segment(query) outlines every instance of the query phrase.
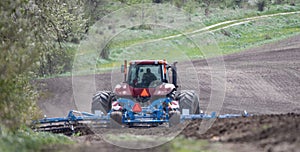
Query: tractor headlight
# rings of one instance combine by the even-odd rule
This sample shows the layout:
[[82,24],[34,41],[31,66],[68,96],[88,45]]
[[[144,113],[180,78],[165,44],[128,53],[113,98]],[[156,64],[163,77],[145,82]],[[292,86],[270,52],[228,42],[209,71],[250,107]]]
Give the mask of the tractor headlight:
[[156,87],[154,94],[155,95],[161,96],[162,95],[166,95],[168,94],[175,89],[175,86],[172,84],[170,84],[164,83]]

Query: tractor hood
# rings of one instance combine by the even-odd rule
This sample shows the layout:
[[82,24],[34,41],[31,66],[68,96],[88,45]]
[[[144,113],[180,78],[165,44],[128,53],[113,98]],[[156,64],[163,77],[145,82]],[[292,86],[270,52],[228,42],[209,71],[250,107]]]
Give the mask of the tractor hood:
[[114,93],[119,96],[130,96],[134,98],[141,97],[146,97],[159,96],[163,96],[168,94],[175,89],[175,86],[173,84],[163,83],[155,87],[141,88],[136,88],[131,86],[126,83],[124,83],[117,85],[115,88]]

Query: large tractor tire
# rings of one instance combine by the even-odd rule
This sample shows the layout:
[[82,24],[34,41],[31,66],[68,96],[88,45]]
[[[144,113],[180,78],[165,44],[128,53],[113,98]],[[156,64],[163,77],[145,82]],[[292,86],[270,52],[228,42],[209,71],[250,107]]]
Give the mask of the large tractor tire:
[[179,101],[180,111],[182,115],[183,113],[182,109],[189,109],[189,114],[199,114],[200,112],[199,102],[199,98],[194,91],[190,90],[184,90],[182,91],[178,94],[176,99]]
[[96,110],[99,110],[105,114],[107,114],[111,109],[111,101],[113,97],[113,93],[109,91],[101,91],[97,92],[94,96],[92,100],[91,112],[94,113],[95,113]]

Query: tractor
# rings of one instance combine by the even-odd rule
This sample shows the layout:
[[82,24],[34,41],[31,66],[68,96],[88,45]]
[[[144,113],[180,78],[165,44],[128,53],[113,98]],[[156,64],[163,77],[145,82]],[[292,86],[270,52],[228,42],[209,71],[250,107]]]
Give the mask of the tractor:
[[167,124],[171,127],[175,127],[186,120],[205,119],[246,117],[254,115],[248,114],[246,110],[241,114],[226,114],[220,115],[214,111],[209,114],[203,113],[199,108],[199,99],[194,90],[180,90],[177,83],[176,61],[171,66],[164,60],[138,60],[130,61],[128,65],[126,59],[121,67],[122,74],[124,72],[124,80],[121,84],[117,84],[113,91],[98,91],[93,97],[91,107],[92,113],[74,110],[70,110],[66,117],[43,118],[32,122],[32,128],[36,131],[43,131],[57,133],[63,133],[67,135],[71,135],[79,132],[85,134],[89,134],[89,132],[93,132],[90,127],[96,128],[103,127],[118,128],[127,126],[132,127],[138,126],[145,127],[155,127],[160,125]]
[[177,78],[177,71],[176,66],[177,62],[175,62],[171,65],[164,60],[134,60],[129,62],[128,64],[126,59],[121,67],[121,71],[124,75],[124,81],[120,84],[116,85],[113,91],[100,91],[95,94],[92,99],[91,110],[92,114],[97,114],[101,113],[110,116],[110,123],[111,127],[119,127],[124,125],[133,126],[145,125],[149,126],[157,126],[166,122],[169,123],[170,127],[175,126],[180,123],[180,118],[181,114],[189,115],[190,114],[197,114],[200,112],[199,105],[199,99],[197,93],[193,90],[179,90]]

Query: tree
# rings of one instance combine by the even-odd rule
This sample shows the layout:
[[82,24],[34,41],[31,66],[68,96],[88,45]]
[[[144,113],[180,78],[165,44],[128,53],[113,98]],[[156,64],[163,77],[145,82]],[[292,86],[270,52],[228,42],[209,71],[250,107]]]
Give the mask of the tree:
[[[35,72],[43,65],[49,65],[48,62],[57,62],[52,59],[64,58],[65,49],[62,43],[70,41],[74,38],[79,37],[85,22],[81,18],[81,12],[80,7],[81,1],[77,0],[68,1],[68,4],[61,0],[47,1],[49,0],[20,0],[12,3],[10,0],[0,0],[0,18],[1,16],[0,25],[0,50],[1,48],[0,58],[0,124],[4,125],[13,130],[17,128],[22,124],[31,119],[38,114],[36,103],[38,95],[30,82],[31,79],[36,76]],[[52,58],[45,61],[40,59],[46,56]],[[53,67],[45,67],[49,69]],[[55,64],[49,64],[52,66]]]
[[266,1],[264,0],[259,0],[256,4],[258,8],[258,11],[264,11],[264,9],[266,5]]
[[44,51],[41,52],[39,62],[40,66],[38,72],[40,76],[56,74],[63,73],[71,70],[73,58],[75,52],[70,51],[71,48],[68,48],[67,45],[63,45],[67,42],[78,43],[87,30],[87,19],[85,19],[84,9],[82,1],[78,0],[55,0],[51,1],[37,0],[35,2],[36,8],[40,11],[36,15],[41,19],[36,21],[36,23],[39,27],[44,28],[40,31],[39,35],[41,35],[40,40],[44,45]]
[[2,0],[0,3],[1,18],[0,23],[0,43],[1,41],[0,47],[1,51],[0,56],[0,101],[0,116],[1,124],[13,129],[17,128],[21,124],[33,116],[36,111],[36,105],[35,101],[37,92],[33,91],[29,83],[29,74],[38,58],[39,54],[39,48],[40,44],[35,43],[37,29],[32,27],[34,13],[30,10],[33,9],[24,1],[19,1],[12,3],[8,0]]

